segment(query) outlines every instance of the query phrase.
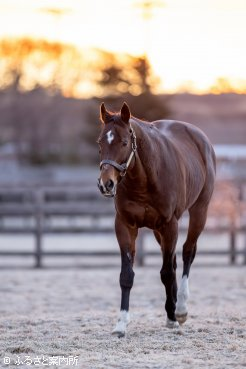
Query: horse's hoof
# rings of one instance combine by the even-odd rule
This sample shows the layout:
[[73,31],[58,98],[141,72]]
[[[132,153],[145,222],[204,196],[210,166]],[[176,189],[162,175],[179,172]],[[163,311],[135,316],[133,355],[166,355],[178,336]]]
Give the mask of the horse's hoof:
[[112,335],[117,336],[119,338],[120,338],[124,337],[126,332],[122,331],[113,330],[112,333]]
[[179,323],[180,324],[184,324],[187,319],[188,313],[184,313],[186,314],[177,314],[175,315],[177,320]]
[[171,319],[167,318],[166,325],[167,328],[172,328],[170,329],[177,328],[179,327],[179,322],[177,321],[169,320]]

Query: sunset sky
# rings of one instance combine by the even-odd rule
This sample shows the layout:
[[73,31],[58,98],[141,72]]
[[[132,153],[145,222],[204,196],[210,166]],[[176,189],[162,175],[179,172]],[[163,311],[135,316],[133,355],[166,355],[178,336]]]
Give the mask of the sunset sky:
[[142,0],[34,0],[0,0],[0,37],[12,36],[25,36],[43,38],[70,43],[82,48],[99,48],[112,51],[126,52],[134,55],[147,54],[154,71],[161,80],[160,91],[165,90],[171,92],[182,89],[198,92],[206,92],[219,77],[229,79],[230,83],[239,90],[246,87],[246,0],[173,0],[155,1],[159,3],[164,3],[164,6],[158,5],[152,10],[152,17],[148,20],[144,20],[142,11],[139,5]]

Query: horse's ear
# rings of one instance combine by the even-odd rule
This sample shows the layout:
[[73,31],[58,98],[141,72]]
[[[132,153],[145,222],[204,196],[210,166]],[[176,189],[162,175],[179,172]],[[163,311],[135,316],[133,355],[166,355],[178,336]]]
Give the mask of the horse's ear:
[[123,122],[128,123],[131,116],[130,110],[127,104],[126,103],[125,101],[121,109],[121,118]]
[[106,118],[108,113],[104,104],[103,102],[100,107],[100,118],[103,123],[107,122],[106,121]]

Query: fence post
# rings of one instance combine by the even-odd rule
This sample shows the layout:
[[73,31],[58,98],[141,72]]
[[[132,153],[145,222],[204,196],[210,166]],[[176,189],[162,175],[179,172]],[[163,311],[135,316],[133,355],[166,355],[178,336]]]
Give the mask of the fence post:
[[144,259],[145,255],[144,248],[144,233],[145,233],[143,229],[139,229],[138,236],[136,242],[136,262],[138,266],[144,266]]
[[232,265],[235,264],[236,260],[236,233],[235,224],[232,224],[231,228],[230,229],[230,262]]
[[246,265],[246,233],[244,233],[244,244],[243,259],[243,265]]
[[35,200],[35,221],[36,225],[35,234],[35,242],[36,240],[35,249],[35,262],[36,260],[35,267],[37,268],[41,268],[42,264],[42,244],[43,224],[43,211],[42,207],[43,199],[43,194],[41,190],[37,190],[34,192]]

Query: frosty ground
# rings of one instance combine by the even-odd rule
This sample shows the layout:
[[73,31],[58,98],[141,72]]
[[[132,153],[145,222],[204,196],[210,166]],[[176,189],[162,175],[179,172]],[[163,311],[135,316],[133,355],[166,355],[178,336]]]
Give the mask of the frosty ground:
[[[194,368],[246,368],[246,271],[244,266],[193,267],[190,282],[189,318],[184,326],[178,330],[170,330],[165,327],[164,298],[164,289],[160,281],[158,267],[149,267],[135,268],[136,275],[131,297],[131,315],[132,321],[129,326],[127,336],[121,339],[110,335],[116,321],[119,307],[120,291],[118,283],[119,269],[115,267],[86,269],[49,269],[37,270],[23,269],[15,270],[7,269],[0,272],[1,283],[0,288],[0,329],[1,333],[0,340],[1,367],[17,368],[14,362],[19,358],[42,356],[78,356],[78,368],[139,368],[143,369]],[[5,366],[3,360],[7,355],[11,360],[11,364]],[[31,367],[25,364],[19,368]],[[61,369],[69,366],[60,365]]]

